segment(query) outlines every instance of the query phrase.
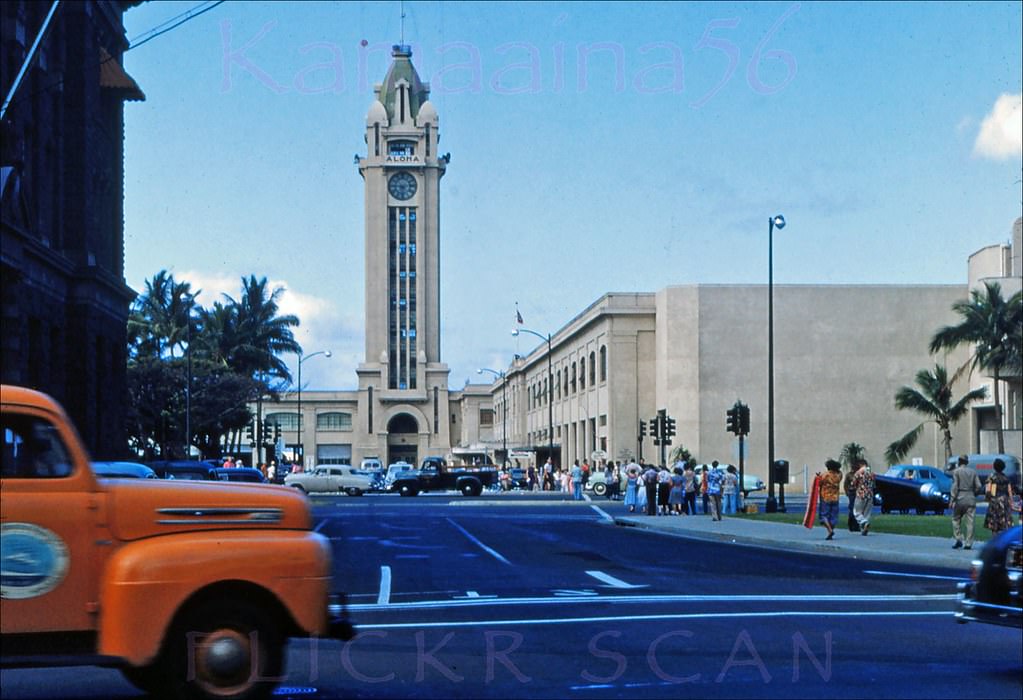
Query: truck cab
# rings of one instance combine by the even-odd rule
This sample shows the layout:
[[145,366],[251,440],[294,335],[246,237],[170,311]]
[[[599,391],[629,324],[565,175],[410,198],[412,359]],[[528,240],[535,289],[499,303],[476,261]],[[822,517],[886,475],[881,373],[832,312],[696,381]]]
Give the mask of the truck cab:
[[0,540],[2,547],[0,618],[0,666],[35,666],[79,664],[116,666],[140,689],[183,697],[267,697],[282,675],[286,640],[294,636],[334,636],[348,639],[354,634],[339,605],[330,614],[331,552],[328,540],[311,530],[311,512],[303,496],[285,487],[145,479],[98,479],[90,467],[88,456],[63,410],[50,398],[33,390],[0,386]]

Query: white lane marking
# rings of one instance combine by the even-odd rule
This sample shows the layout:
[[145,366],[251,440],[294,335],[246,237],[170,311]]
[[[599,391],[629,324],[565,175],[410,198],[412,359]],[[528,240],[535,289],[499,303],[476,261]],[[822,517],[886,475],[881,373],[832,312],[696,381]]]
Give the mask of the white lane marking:
[[614,518],[607,513],[598,506],[594,505],[590,505],[602,518],[612,522],[614,521]]
[[391,568],[388,566],[381,566],[381,574],[380,587],[377,599],[377,606],[388,606],[391,592]]
[[918,574],[899,572],[894,572],[874,570],[864,570],[863,573],[868,574],[882,576],[888,576],[907,577],[957,581],[966,581],[971,580],[967,577],[960,577],[936,575]]
[[486,545],[450,518],[445,518],[449,523],[465,535],[468,539],[500,561],[507,565],[512,565],[509,561],[498,552]]
[[600,571],[592,570],[594,571],[586,571],[585,573],[603,582],[609,587],[620,589],[631,589],[648,587],[648,584],[630,584]]
[[[503,598],[490,600],[457,600],[445,599],[396,603],[384,607],[388,609],[429,609],[483,605],[532,605],[582,603],[590,605],[598,603],[682,603],[727,602],[865,602],[869,603],[954,601],[958,599],[957,594],[846,595],[763,595],[759,596],[747,595],[595,595],[584,593],[578,597],[571,597],[555,591],[556,597]],[[349,604],[348,608],[352,610],[374,610],[381,606],[369,604]]]
[[951,611],[880,611],[876,612],[854,611],[774,611],[770,612],[738,613],[701,613],[587,617],[523,619],[404,623],[360,624],[359,629],[408,629],[462,627],[569,624],[603,622],[625,622],[663,620],[698,619],[770,618],[789,617],[903,617],[938,616],[951,617],[955,614]]
[[324,519],[317,524],[313,531],[315,532],[319,532],[322,527],[327,524],[328,520],[329,519]]
[[456,599],[466,599],[473,600],[490,599],[497,598],[497,594],[488,594],[482,595],[476,591],[467,591],[465,595],[452,596]]

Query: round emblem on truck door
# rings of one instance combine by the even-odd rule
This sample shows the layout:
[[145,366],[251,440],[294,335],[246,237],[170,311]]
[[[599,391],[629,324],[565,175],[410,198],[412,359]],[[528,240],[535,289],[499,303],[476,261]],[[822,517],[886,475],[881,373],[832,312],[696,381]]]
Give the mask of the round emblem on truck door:
[[0,526],[0,596],[4,599],[26,599],[46,594],[56,588],[66,575],[69,561],[67,546],[57,535],[48,529],[27,523],[10,523]]

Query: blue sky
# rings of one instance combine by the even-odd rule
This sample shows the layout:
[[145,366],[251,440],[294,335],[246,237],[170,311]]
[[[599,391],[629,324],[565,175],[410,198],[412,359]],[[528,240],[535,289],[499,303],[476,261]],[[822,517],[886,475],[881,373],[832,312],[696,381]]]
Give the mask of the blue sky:
[[[543,333],[557,329],[607,291],[652,291],[678,283],[767,284],[767,218],[781,212],[789,223],[774,241],[775,284],[967,284],[967,256],[984,246],[1006,241],[1023,202],[1021,186],[1021,3],[536,3],[406,2],[405,39],[440,116],[441,150],[452,155],[441,189],[443,359],[451,366],[451,387],[478,381],[477,366],[501,369],[535,343],[510,336],[517,302],[528,327]],[[224,292],[237,296],[242,275],[256,274],[286,288],[281,307],[303,319],[296,335],[307,353],[330,348],[335,355],[303,364],[303,383],[309,389],[354,389],[364,346],[363,188],[352,156],[365,153],[364,118],[390,61],[388,46],[400,40],[399,3],[226,3],[124,54],[126,67],[148,98],[125,106],[126,278],[136,290],[163,267],[204,290],[207,305]],[[124,14],[129,40],[196,6],[196,2],[148,2]]]

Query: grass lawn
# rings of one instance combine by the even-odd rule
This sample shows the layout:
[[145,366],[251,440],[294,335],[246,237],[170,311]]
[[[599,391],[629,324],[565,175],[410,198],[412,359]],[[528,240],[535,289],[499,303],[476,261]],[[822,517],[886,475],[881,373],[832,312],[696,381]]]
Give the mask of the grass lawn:
[[[903,514],[875,514],[871,516],[870,532],[936,537],[952,539],[952,525],[950,516]],[[801,525],[804,514],[803,510],[795,511],[791,510],[785,513],[762,513],[733,515],[729,517],[785,523]],[[991,532],[983,527],[983,516],[978,516],[975,520],[975,541],[986,542],[991,538]],[[837,524],[836,529],[847,529],[844,514]],[[814,526],[823,528],[818,521]]]

